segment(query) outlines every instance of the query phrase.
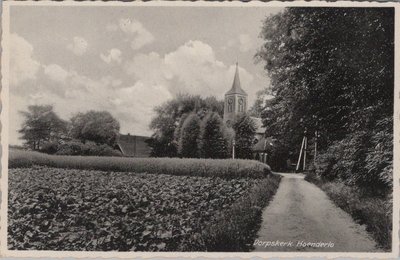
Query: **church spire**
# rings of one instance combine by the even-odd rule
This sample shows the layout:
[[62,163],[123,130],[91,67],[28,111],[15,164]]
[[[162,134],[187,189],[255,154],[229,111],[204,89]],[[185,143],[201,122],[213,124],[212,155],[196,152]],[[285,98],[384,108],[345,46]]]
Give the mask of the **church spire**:
[[247,95],[247,94],[241,87],[239,76],[239,72],[238,63],[236,60],[236,67],[234,79],[232,86],[232,88],[225,94],[236,94]]

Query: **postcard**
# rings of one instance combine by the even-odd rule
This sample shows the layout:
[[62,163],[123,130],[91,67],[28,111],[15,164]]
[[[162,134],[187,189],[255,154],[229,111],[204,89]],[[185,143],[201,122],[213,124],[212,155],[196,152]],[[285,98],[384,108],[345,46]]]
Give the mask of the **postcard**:
[[8,1],[2,3],[1,165],[1,255],[5,257],[65,257],[108,258],[198,257],[209,258],[240,257],[326,257],[397,258],[399,253],[399,74],[399,3],[319,2],[131,2],[20,2]]

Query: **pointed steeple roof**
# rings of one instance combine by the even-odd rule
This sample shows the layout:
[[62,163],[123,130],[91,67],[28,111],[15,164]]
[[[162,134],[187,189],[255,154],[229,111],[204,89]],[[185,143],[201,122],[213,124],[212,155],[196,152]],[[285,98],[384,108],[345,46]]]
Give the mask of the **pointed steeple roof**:
[[224,95],[235,94],[247,95],[247,94],[241,87],[239,76],[238,63],[237,61],[236,63],[236,69],[234,79],[232,86],[232,88]]

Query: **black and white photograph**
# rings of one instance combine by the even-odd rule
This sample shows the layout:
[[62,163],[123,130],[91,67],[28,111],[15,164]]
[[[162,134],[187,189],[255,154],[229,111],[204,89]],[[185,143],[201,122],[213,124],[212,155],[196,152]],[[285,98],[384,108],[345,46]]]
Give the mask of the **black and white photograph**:
[[110,3],[35,2],[3,2],[2,33],[1,145],[2,153],[1,254],[5,256],[111,256],[115,257],[172,256],[223,256],[259,257],[286,256],[339,256],[393,258],[398,255],[398,179],[395,156],[398,143],[398,95],[395,82],[396,4],[301,4],[164,2]]

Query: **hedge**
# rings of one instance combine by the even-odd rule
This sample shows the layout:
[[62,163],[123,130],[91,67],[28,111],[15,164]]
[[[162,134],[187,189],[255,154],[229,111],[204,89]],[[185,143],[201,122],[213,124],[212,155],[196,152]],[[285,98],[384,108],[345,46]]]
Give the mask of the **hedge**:
[[198,159],[164,158],[132,158],[110,157],[80,156],[64,156],[43,154],[38,152],[15,150],[11,149],[9,155],[9,168],[16,168],[38,166],[45,166],[58,168],[91,170],[110,171],[127,172],[161,174],[209,177],[234,178],[265,178],[271,171],[269,166],[260,162],[252,160],[228,159]]

